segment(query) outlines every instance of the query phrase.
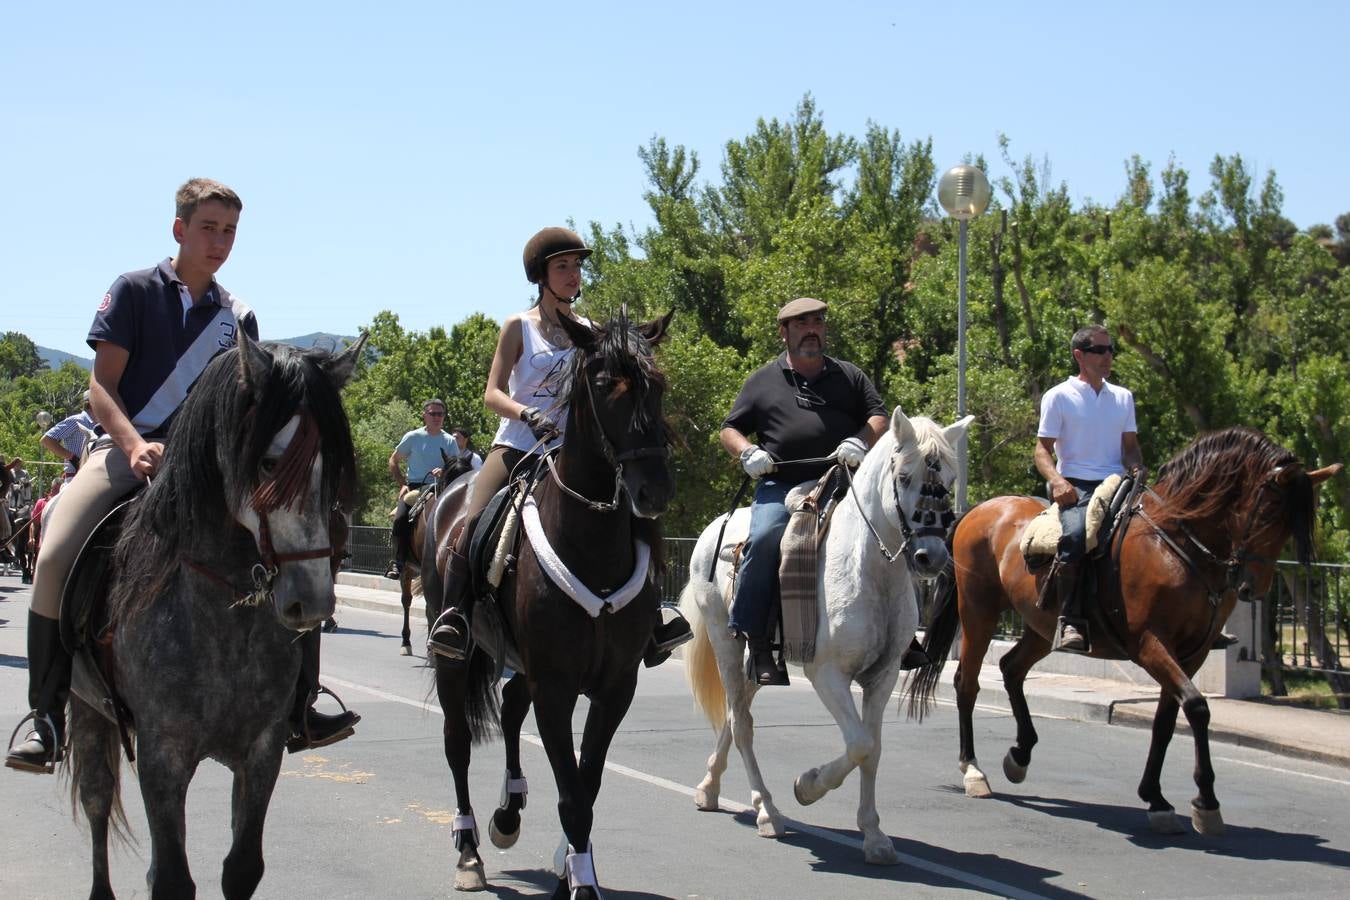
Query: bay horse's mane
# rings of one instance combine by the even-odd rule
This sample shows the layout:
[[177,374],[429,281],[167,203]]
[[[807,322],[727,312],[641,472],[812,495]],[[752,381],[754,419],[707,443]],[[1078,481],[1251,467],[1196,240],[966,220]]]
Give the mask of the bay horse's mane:
[[[589,325],[596,342],[590,349],[578,348],[555,377],[556,392],[568,414],[568,434],[581,428],[592,429],[596,426],[589,415],[580,415],[579,401],[586,393],[575,389],[586,376],[587,365],[599,358],[604,374],[617,384],[616,391],[633,392],[633,416],[627,427],[631,430],[644,431],[656,426],[669,444],[673,432],[658,406],[654,417],[645,397],[656,387],[666,386],[666,378],[655,364],[653,347],[625,313],[612,318],[603,326]],[[651,548],[653,565],[658,573],[664,569],[663,543],[660,519],[634,518],[635,535]]]
[[1224,518],[1236,514],[1257,515],[1258,493],[1281,467],[1298,466],[1297,470],[1284,486],[1276,489],[1286,495],[1283,518],[1253,522],[1253,539],[1267,529],[1291,528],[1300,561],[1305,563],[1311,559],[1315,499],[1311,482],[1296,456],[1255,429],[1235,426],[1201,435],[1160,468],[1156,490],[1164,499],[1156,515],[1161,524],[1178,524]]
[[[272,362],[264,373],[253,371],[249,387],[242,380],[239,346],[219,355],[208,365],[173,418],[159,472],[130,510],[114,557],[119,579],[109,601],[113,617],[132,614],[161,591],[178,568],[181,557],[210,543],[217,557],[242,550],[256,557],[256,547],[224,523],[234,522],[228,498],[249,498],[260,482],[260,467],[274,437],[297,412],[311,416],[321,438],[318,454],[323,463],[322,502],[325,509],[350,497],[355,484],[355,458],[347,420],[339,392],[321,366],[332,354],[320,349],[303,350],[283,344],[267,343],[256,345]],[[255,558],[250,558],[240,569],[246,575]],[[201,535],[209,533],[212,540],[203,543]]]

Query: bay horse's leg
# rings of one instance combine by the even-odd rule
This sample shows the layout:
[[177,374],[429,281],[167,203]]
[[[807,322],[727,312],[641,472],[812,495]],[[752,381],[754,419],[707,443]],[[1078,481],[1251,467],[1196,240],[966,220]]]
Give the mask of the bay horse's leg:
[[483,862],[477,848],[477,830],[460,817],[473,817],[468,777],[471,758],[472,736],[466,712],[470,666],[481,661],[472,657],[469,665],[454,665],[433,655],[438,699],[443,712],[443,741],[444,753],[451,772],[456,798],[456,821],[452,829],[454,845],[459,852],[455,873],[455,890],[484,890],[487,886]]
[[75,787],[78,799],[89,824],[92,861],[92,882],[90,900],[111,900],[114,896],[110,879],[108,859],[108,834],[110,821],[116,809],[120,815],[118,796],[120,768],[120,748],[115,727],[76,697],[72,697],[68,732]]
[[[1195,742],[1195,762],[1194,779],[1200,792],[1192,801],[1192,823],[1198,833],[1217,836],[1224,832],[1224,825],[1214,789],[1215,776],[1209,749],[1208,729],[1210,714],[1207,701],[1167,647],[1150,631],[1141,637],[1138,662],[1161,686],[1162,690],[1154,722],[1152,743],[1144,775],[1139,787],[1139,796],[1150,804],[1149,816],[1151,829],[1172,834],[1181,829],[1172,816],[1173,809],[1161,795],[1160,776],[1166,749],[1174,731],[1178,705],[1185,714]],[[1203,656],[1188,661],[1193,669],[1198,668]]]
[[195,884],[191,878],[186,851],[185,802],[188,786],[195,771],[197,761],[189,758],[181,748],[174,748],[172,739],[142,730],[137,738],[139,783],[148,821],[152,849],[147,881],[153,900],[172,900],[195,897]]
[[412,602],[412,591],[411,587],[413,576],[409,566],[405,565],[399,579],[401,595],[400,599],[403,613],[403,622],[401,636],[402,640],[400,654],[404,656],[412,656],[411,646],[410,613]]
[[707,760],[707,772],[695,789],[695,798],[696,808],[702,811],[715,811],[719,809],[721,777],[727,768],[729,752],[732,742],[732,725],[729,717],[719,731],[714,751]]
[[1034,746],[1039,740],[1024,692],[1024,683],[1029,670],[1050,652],[1051,644],[1049,640],[1031,629],[1025,629],[1022,636],[998,662],[1003,675],[1004,685],[1017,726],[1016,744],[1010,748],[1003,761],[1004,774],[1011,783],[1019,784],[1025,779]]
[[232,845],[223,865],[221,883],[223,897],[227,900],[251,897],[262,879],[265,867],[262,846],[265,818],[281,765],[280,747],[284,740],[284,735],[263,735],[255,742],[243,764],[234,770],[232,793]]
[[979,691],[979,675],[992,633],[994,617],[987,621],[973,615],[970,605],[962,601],[961,614],[962,639],[959,661],[954,681],[957,701],[960,738],[959,764],[966,796],[974,798],[988,798],[992,795],[987,778],[979,768],[974,747],[973,728],[973,711]]
[[506,751],[506,782],[503,786],[505,799],[493,814],[490,824],[490,839],[495,846],[505,849],[514,845],[519,837],[521,821],[520,811],[525,808],[527,795],[525,790],[510,790],[512,780],[525,781],[520,759],[520,731],[531,704],[527,682],[524,676],[517,673],[510,678],[502,690],[501,729]]

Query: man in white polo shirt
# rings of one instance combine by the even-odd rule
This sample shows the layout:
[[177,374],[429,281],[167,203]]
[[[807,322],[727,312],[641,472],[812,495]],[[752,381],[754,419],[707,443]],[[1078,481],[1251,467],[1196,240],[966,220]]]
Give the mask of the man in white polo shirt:
[[1079,579],[1078,562],[1086,555],[1085,510],[1095,488],[1111,474],[1137,473],[1143,466],[1137,438],[1134,401],[1131,391],[1106,381],[1114,361],[1114,348],[1108,331],[1100,325],[1088,325],[1074,333],[1070,347],[1079,372],[1046,392],[1042,399],[1035,458],[1036,469],[1046,478],[1050,498],[1060,507],[1062,532],[1056,560],[1060,634],[1056,649],[1079,653],[1089,651],[1087,637],[1073,616],[1073,601]]

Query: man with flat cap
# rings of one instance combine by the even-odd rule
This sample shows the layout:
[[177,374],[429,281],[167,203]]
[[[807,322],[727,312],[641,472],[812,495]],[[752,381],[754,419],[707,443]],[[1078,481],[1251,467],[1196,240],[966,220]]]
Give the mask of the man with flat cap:
[[760,685],[787,685],[786,675],[776,665],[771,648],[770,615],[777,594],[781,539],[789,519],[785,501],[788,491],[797,483],[821,477],[831,464],[830,460],[801,464],[793,460],[833,458],[855,468],[889,425],[888,414],[871,380],[854,364],[824,355],[827,304],[815,298],[797,298],[783,306],[776,317],[785,352],[750,375],[722,426],[719,440],[750,477],[760,479],[755,492],[746,547],[740,564],[730,618],[732,632],[747,639],[751,649],[752,677]]

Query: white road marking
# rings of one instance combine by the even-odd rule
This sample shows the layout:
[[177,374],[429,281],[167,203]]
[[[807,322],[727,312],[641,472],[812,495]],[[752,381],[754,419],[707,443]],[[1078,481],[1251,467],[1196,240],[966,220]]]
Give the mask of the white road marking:
[[[1045,896],[1023,890],[1011,885],[984,878],[908,854],[897,853],[901,862],[917,869],[1003,897],[1039,900]],[[438,705],[411,699],[379,689],[331,676],[325,674],[324,681],[343,688],[439,715],[444,715]],[[691,787],[617,763],[607,761],[605,767],[608,771],[663,789],[692,798],[695,792]],[[862,840],[847,837],[785,817],[785,823],[794,830],[862,853]],[[755,812],[752,808],[723,798],[719,803],[722,808],[741,814]],[[542,749],[542,740],[536,735],[522,730],[521,739]]]

